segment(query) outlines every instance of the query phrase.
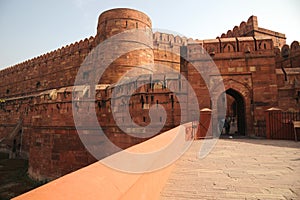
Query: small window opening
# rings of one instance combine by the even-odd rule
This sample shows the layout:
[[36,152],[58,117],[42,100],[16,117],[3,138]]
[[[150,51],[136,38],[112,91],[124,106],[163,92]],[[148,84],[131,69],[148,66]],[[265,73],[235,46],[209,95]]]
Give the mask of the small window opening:
[[106,101],[104,100],[102,100],[102,107],[106,107]]
[[83,72],[83,79],[86,80],[89,78],[89,72]]
[[178,83],[179,89],[180,92],[181,90],[181,86],[182,88],[181,81],[180,79]]
[[144,98],[145,97],[141,96],[141,100],[140,101],[142,106],[142,110],[144,107],[144,102],[145,104],[144,99]]
[[36,84],[36,87],[37,89],[40,88],[41,84],[39,80]]

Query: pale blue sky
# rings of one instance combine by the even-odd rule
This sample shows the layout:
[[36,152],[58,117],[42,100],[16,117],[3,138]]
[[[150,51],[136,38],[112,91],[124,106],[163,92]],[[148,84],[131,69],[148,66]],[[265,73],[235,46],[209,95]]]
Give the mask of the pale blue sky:
[[186,36],[199,39],[210,39],[218,36],[237,25],[242,21],[246,21],[252,14],[258,16],[258,26],[286,34],[288,45],[294,40],[300,40],[300,0],[250,0],[246,1],[230,0],[223,1],[219,0],[186,0],[182,1],[168,0],[60,0],[45,1],[39,0],[0,0],[0,69],[10,66],[56,49],[66,45],[80,40],[95,35],[96,31],[98,15],[109,8],[125,7],[137,9],[146,13],[152,20],[153,28],[164,29],[171,31],[177,32]]

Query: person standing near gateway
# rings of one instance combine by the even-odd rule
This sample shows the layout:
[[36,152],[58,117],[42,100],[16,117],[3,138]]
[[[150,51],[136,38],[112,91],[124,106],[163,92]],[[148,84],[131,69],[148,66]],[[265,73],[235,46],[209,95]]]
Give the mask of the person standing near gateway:
[[229,116],[226,116],[224,124],[225,132],[226,135],[228,135],[230,131],[230,127],[231,119]]

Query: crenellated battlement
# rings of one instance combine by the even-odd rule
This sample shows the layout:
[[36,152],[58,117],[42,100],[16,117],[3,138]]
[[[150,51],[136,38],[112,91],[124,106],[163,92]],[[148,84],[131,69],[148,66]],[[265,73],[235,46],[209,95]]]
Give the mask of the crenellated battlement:
[[299,41],[294,41],[289,45],[285,44],[281,49],[279,48],[275,48],[275,52],[276,56],[283,58],[293,57],[299,54],[300,52]]
[[[4,69],[0,70],[0,76],[8,75],[8,74],[13,72],[18,74],[18,71],[28,70],[30,68],[43,63],[48,63],[49,61],[53,62],[57,59],[61,59],[62,57],[69,56],[73,55],[77,53],[81,53],[80,51],[84,49],[89,49],[95,47],[95,37],[91,36],[90,38],[86,38],[82,40],[75,42],[46,53],[32,58]],[[171,48],[174,46],[181,46],[186,45],[194,41],[193,39],[184,37],[176,36],[172,34],[163,33],[159,32],[154,32],[153,37],[154,47],[165,45]]]
[[246,36],[253,36],[253,31],[259,28],[258,27],[257,17],[252,15],[248,18],[247,22],[243,21],[241,22],[239,26],[235,26],[232,30],[228,30],[227,33],[225,33],[221,34],[221,38],[237,37]]
[[230,38],[221,38],[205,40],[196,40],[192,43],[189,43],[187,46],[190,58],[198,58],[198,55],[206,53],[200,48],[203,48],[209,55],[214,56],[221,55],[219,56],[227,55],[231,55],[231,57],[239,56],[241,54],[248,54],[257,52],[257,53],[262,51],[269,52],[269,54],[273,54],[273,40],[269,37],[232,37]]
[[29,68],[35,66],[33,65],[38,65],[43,63],[47,63],[47,62],[52,60],[52,61],[58,58],[62,58],[63,57],[72,55],[76,53],[80,53],[80,51],[84,49],[93,48],[95,45],[93,36],[89,37],[91,38],[86,38],[78,42],[72,43],[57,49],[38,56],[12,66],[6,68],[2,70],[0,70],[0,76],[8,75],[10,73],[15,72],[13,73],[18,73],[18,71],[22,71]]
[[[0,85],[0,91],[1,97],[12,97],[18,95],[23,95],[30,94],[36,91],[41,91],[49,89],[72,85],[78,69],[81,63],[89,52],[94,48],[95,44],[94,36],[62,47],[58,49],[33,58],[0,71],[0,77],[2,81]],[[57,80],[57,77],[63,77],[63,71],[66,75],[70,74],[71,76],[65,78],[61,78]]]
[[189,39],[185,37],[181,37],[177,35],[175,36],[172,34],[164,33],[160,32],[156,32],[153,34],[153,38],[154,46],[165,45],[169,46],[169,48],[172,48],[174,46],[183,46],[187,45],[188,42],[193,41],[193,39]]
[[286,40],[285,34],[273,31],[263,28],[258,27],[258,22],[257,17],[252,15],[248,18],[247,22],[243,21],[241,22],[239,26],[235,26],[232,30],[228,30],[227,33],[225,33],[221,34],[221,38],[240,37],[251,36],[256,37],[258,36],[271,37],[273,41],[275,47],[281,47],[285,44]]
[[297,41],[293,41],[290,46],[286,44],[280,49],[281,48],[276,48],[274,49],[276,62],[276,68],[280,69],[281,68],[300,68],[300,51],[299,42]]
[[170,67],[177,71],[181,70],[180,69],[180,48],[181,46],[185,46],[189,43],[191,43],[195,40],[184,37],[179,37],[181,36],[165,33],[159,32],[155,32],[153,35],[154,58],[156,63],[159,64],[165,65]]

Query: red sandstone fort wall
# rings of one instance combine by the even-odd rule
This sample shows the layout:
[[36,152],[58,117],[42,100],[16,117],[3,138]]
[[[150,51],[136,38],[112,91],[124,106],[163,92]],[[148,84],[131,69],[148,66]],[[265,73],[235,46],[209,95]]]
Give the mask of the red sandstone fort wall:
[[[127,135],[116,125],[116,121],[125,123],[125,128],[132,129],[130,121],[123,113],[124,105],[124,98],[129,98],[125,93],[112,100],[112,90],[127,91],[137,83],[132,82],[121,85],[113,85],[124,73],[137,65],[143,65],[149,63],[161,64],[177,71],[187,78],[197,95],[200,109],[205,108],[211,108],[210,96],[207,88],[216,75],[211,73],[208,85],[204,82],[203,77],[195,70],[193,65],[198,65],[209,69],[213,63],[201,59],[204,53],[201,47],[211,56],[224,80],[225,89],[231,89],[241,96],[245,104],[246,131],[248,135],[253,133],[253,126],[257,121],[264,120],[264,110],[274,106],[287,110],[300,110],[300,57],[299,42],[292,42],[291,47],[284,45],[280,50],[274,47],[275,43],[274,36],[282,45],[285,40],[282,35],[276,36],[276,32],[262,29],[257,26],[257,18],[253,16],[220,38],[209,40],[195,40],[164,33],[151,33],[151,20],[143,13],[129,9],[106,11],[100,17],[96,36],[75,43],[0,71],[0,138],[4,138],[14,132],[20,120],[22,121],[21,135],[15,134],[21,144],[21,150],[29,159],[30,174],[37,179],[52,179],[77,169],[96,160],[88,153],[82,144],[76,130],[72,113],[72,94],[75,78],[80,66],[89,53],[101,42],[125,30],[145,30],[152,34],[141,44],[146,48],[125,54],[111,64],[100,82],[108,85],[97,85],[96,90],[96,99],[91,102],[76,102],[82,104],[80,112],[84,113],[84,109],[96,109],[98,120],[106,135],[113,143],[121,148],[125,148],[143,141],[147,139],[131,137]],[[167,113],[166,122],[161,132],[176,126],[182,122],[192,120],[192,110],[180,109],[189,101],[183,92],[174,93],[170,91],[186,90],[186,85],[180,77],[172,78],[165,77],[166,83],[157,82],[153,85],[147,84],[139,88],[135,88],[135,93],[130,97],[129,103],[131,116],[134,122],[141,126],[146,126],[150,123],[149,108],[153,106],[162,105]],[[163,122],[162,113],[157,112],[153,124],[158,125]],[[107,146],[103,145],[104,156],[114,153]],[[179,105],[178,96],[182,96],[184,105]],[[112,115],[112,107],[116,109],[116,119]],[[11,140],[5,140],[11,149]],[[110,59],[109,52],[104,58]],[[183,57],[191,61],[189,64]],[[129,40],[128,45],[134,40]],[[82,87],[77,91],[82,92]],[[116,106],[111,105],[113,101]],[[85,120],[90,121],[87,116]]]
[[45,54],[24,62],[0,71],[0,79],[1,77],[0,90],[1,98],[21,96],[55,88],[70,86],[74,85],[75,78],[79,67],[87,55],[95,45],[94,38],[90,37],[89,39],[82,40],[73,44],[61,48],[52,52]]
[[299,103],[300,95],[300,49],[298,41],[294,41],[290,46],[284,45],[281,49],[277,48],[275,49],[277,78],[279,98],[279,106],[281,109],[294,111],[300,109]]
[[184,37],[175,36],[171,34],[157,32],[153,34],[153,43],[154,49],[153,47],[154,55],[154,61],[156,65],[160,65],[172,68],[173,69],[178,72],[180,71],[180,47],[183,46],[187,45],[187,43],[192,41],[192,39],[188,39]]
[[[29,157],[29,171],[31,176],[39,180],[56,178],[62,175],[78,169],[91,163],[97,161],[87,151],[81,142],[75,127],[72,111],[72,96],[73,86],[56,90],[45,91],[36,95],[26,96],[19,99],[7,99],[1,105],[0,114],[0,122],[1,138],[6,137],[14,128],[19,120],[22,119],[22,141],[19,140],[23,153]],[[137,82],[133,82],[118,86],[114,88],[97,89],[96,100],[91,101],[92,103],[77,101],[80,105],[80,109],[76,111],[78,115],[82,114],[84,122],[92,121],[85,114],[87,109],[96,109],[96,114],[99,122],[105,134],[99,142],[102,146],[102,156],[105,157],[115,152],[106,142],[106,138],[120,148],[124,149],[148,139],[147,137],[133,137],[124,133],[116,124],[116,120],[123,123],[123,128],[133,130],[131,123],[124,113],[124,98],[130,98],[128,104],[131,116],[134,122],[142,127],[146,126],[151,123],[154,128],[158,125],[164,124],[160,133],[180,124],[182,121],[184,116],[187,117],[187,113],[181,113],[181,106],[177,98],[171,91],[179,91],[176,95],[180,95],[179,84],[181,84],[180,89],[185,90],[184,84],[179,80],[169,80],[166,76],[167,86],[155,81],[152,85],[148,84],[136,89],[133,95],[129,96],[125,93],[121,93],[112,99],[112,90],[126,91],[137,84]],[[161,104],[167,112],[166,118],[162,119],[163,113],[155,112],[152,121],[150,121],[149,110],[152,106],[156,107]],[[96,124],[89,124],[87,130],[93,129]],[[114,105],[115,119],[112,114],[112,101]],[[149,127],[142,132],[148,133],[152,127]],[[75,90],[82,93],[83,87]],[[135,132],[141,131],[141,127],[140,129]],[[96,135],[100,133],[95,132]]]
[[[231,88],[241,94],[244,99],[245,104],[247,127],[247,132],[249,133],[253,132],[252,127],[254,121],[262,120],[264,112],[267,108],[279,105],[278,104],[277,93],[277,84],[275,66],[275,58],[272,40],[252,37],[242,38],[223,38],[212,40],[207,40],[199,41],[196,43],[187,45],[187,56],[191,63],[187,67],[187,75],[188,80],[197,93],[198,100],[200,107],[199,109],[211,107],[211,97],[216,103],[218,97],[213,96],[217,94],[209,94],[207,87],[211,87],[210,83],[213,82],[214,76],[218,75],[213,71],[207,70],[210,78],[208,85],[205,82],[200,74],[195,70],[194,66],[205,68],[212,68],[214,64],[206,59],[201,59],[204,53],[201,49],[202,47],[211,55],[214,62],[223,78],[224,85],[226,90]],[[268,79],[266,79],[266,74],[268,74]]]

